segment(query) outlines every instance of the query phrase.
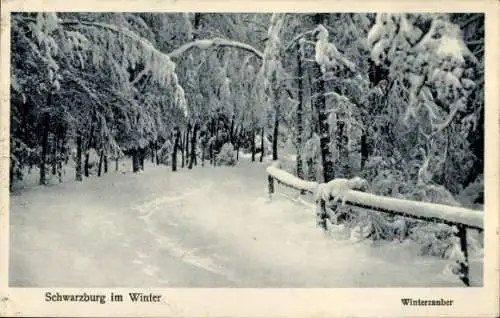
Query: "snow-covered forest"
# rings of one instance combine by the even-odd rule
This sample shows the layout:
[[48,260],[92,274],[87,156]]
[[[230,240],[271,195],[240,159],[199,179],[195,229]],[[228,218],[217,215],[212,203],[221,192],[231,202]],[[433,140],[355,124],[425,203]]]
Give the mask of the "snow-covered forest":
[[[210,253],[230,254],[230,249],[248,249],[247,259],[216,260],[193,256],[189,266],[201,267],[212,275],[226,275],[222,285],[259,286],[259,279],[249,274],[242,282],[237,267],[247,274],[265,266],[251,263],[257,258],[283,257],[293,263],[281,274],[275,261],[266,276],[291,274],[267,282],[280,286],[324,286],[310,272],[309,265],[319,272],[343,276],[328,269],[331,260],[340,271],[350,269],[347,258],[355,256],[360,275],[371,270],[377,278],[352,277],[344,286],[407,286],[437,284],[446,286],[460,283],[431,273],[441,272],[442,266],[461,258],[453,227],[336,205],[337,223],[326,240],[319,230],[309,231],[310,209],[292,200],[265,201],[267,188],[266,166],[279,160],[281,168],[303,180],[321,183],[337,179],[363,180],[364,191],[382,196],[456,206],[477,210],[483,210],[484,114],[484,14],[471,13],[452,14],[322,13],[313,14],[257,13],[11,13],[10,176],[11,206],[11,242],[18,247],[11,254],[11,262],[22,264],[10,282],[18,285],[85,284],[86,275],[62,278],[60,271],[23,277],[26,264],[45,257],[22,250],[36,242],[35,236],[77,235],[60,250],[78,250],[81,268],[96,253],[90,245],[106,255],[105,242],[113,232],[140,237],[143,228],[130,223],[153,221],[133,218],[134,212],[147,219],[155,208],[155,228],[147,233],[157,244],[163,244],[172,257],[185,260],[185,250],[190,243],[197,250],[209,235],[214,242],[242,240],[239,246],[209,247]],[[468,231],[471,269],[477,276],[473,284],[482,284],[482,232]],[[215,278],[196,274],[200,280],[158,281],[162,269],[149,266],[148,278],[160,284],[213,286]],[[162,224],[185,241],[175,244],[161,237]],[[386,245],[346,247],[339,242],[362,238],[363,245],[384,241]],[[63,233],[45,219],[59,219],[72,229]],[[119,284],[123,277],[118,275],[88,284]],[[279,254],[270,252],[279,236],[291,240],[275,244]],[[82,247],[85,235],[98,241]],[[340,249],[343,254],[324,256],[333,243],[332,253]],[[137,252],[136,262],[153,256]],[[333,279],[329,287],[342,286],[342,279]],[[125,255],[109,254],[120,260],[131,260]],[[297,191],[291,196],[311,199]],[[262,238],[260,251],[252,244]],[[390,266],[383,275],[375,271]],[[191,270],[183,269],[185,278],[191,275]],[[373,259],[387,259],[383,266]],[[85,222],[95,231],[81,228]],[[190,240],[190,231],[200,231]],[[76,266],[66,259],[64,266]],[[173,216],[167,211],[181,209]],[[308,257],[317,261],[307,264]]]

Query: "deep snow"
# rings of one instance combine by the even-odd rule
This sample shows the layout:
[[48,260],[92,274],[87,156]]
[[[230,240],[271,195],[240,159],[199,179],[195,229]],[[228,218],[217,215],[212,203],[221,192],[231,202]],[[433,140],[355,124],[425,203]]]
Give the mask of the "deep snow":
[[[435,257],[419,256],[415,243],[357,241],[344,236],[341,227],[334,227],[331,233],[324,233],[318,228],[310,207],[275,194],[271,201],[267,194],[266,163],[251,163],[243,155],[237,167],[196,167],[192,170],[184,169],[174,173],[167,166],[154,166],[148,162],[144,172],[138,174],[122,171],[109,173],[100,178],[92,177],[81,183],[67,182],[46,187],[33,187],[11,197],[9,282],[12,287],[219,287],[412,287],[463,286],[457,277],[446,272],[446,261]],[[482,285],[482,260],[473,258],[471,262],[472,285]],[[296,194],[277,186],[277,190],[291,196]]]

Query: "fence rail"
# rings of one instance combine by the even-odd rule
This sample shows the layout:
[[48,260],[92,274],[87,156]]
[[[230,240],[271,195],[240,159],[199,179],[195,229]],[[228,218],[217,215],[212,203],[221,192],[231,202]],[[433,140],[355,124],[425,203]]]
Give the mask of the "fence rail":
[[[467,228],[484,231],[483,211],[468,209],[454,206],[386,197],[349,189],[341,193],[335,193],[335,190],[328,194],[329,202],[335,197],[341,196],[344,204],[369,210],[431,222],[443,223],[452,226],[456,226],[458,230],[456,234],[460,242],[460,247],[464,256],[464,260],[459,263],[459,277],[466,286],[470,286],[467,241]],[[326,201],[323,199],[326,195],[319,196],[317,191],[323,191],[332,189],[330,186],[322,187],[319,183],[303,180],[285,171],[280,169],[279,161],[275,163],[267,168],[268,180],[268,188],[270,197],[275,191],[275,182],[296,190],[317,195],[317,203],[321,212],[322,226],[326,228],[326,220],[329,216],[326,210]],[[336,181],[332,180],[327,185]]]

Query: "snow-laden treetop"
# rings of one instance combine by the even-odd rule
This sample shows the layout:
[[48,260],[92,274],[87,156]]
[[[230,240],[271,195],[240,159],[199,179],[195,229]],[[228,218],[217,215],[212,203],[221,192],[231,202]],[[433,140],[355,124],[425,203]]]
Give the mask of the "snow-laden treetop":
[[315,61],[321,65],[322,72],[326,73],[328,69],[334,68],[334,69],[342,65],[346,67],[353,72],[355,71],[355,67],[354,63],[350,61],[341,54],[338,50],[335,44],[328,42],[329,36],[328,30],[322,25],[318,25],[313,33],[316,33],[316,37],[317,39],[315,47]]
[[410,84],[407,87],[409,96],[406,117],[406,123],[417,116],[419,109],[423,107],[426,111],[433,127],[434,131],[440,131],[447,126],[458,112],[465,110],[467,103],[467,99],[475,85],[472,79],[474,70],[473,66],[477,61],[464,42],[461,32],[458,26],[450,22],[447,15],[437,14],[399,14],[379,13],[376,18],[376,22],[369,32],[367,40],[371,50],[372,60],[378,65],[384,64],[389,67],[389,77],[394,78],[401,77]]

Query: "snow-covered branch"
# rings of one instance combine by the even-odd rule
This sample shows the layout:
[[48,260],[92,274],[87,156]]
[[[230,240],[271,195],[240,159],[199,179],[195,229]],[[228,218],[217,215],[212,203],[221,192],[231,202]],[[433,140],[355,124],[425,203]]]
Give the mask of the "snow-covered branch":
[[236,41],[228,40],[220,38],[216,38],[214,39],[206,39],[198,40],[185,44],[171,52],[167,54],[171,58],[175,58],[188,51],[195,48],[202,49],[207,49],[213,46],[226,47],[230,47],[239,49],[247,51],[252,53],[260,59],[263,59],[263,53],[258,50],[252,46],[247,44]]
[[[119,27],[111,24],[90,21],[74,20],[60,20],[59,24],[64,26],[77,27],[85,26],[106,30],[114,33],[123,35],[134,41],[139,43],[149,50],[156,54],[172,59],[176,58],[194,48],[203,49],[207,49],[214,46],[223,47],[230,47],[244,50],[251,53],[259,59],[263,59],[263,53],[249,44],[239,42],[220,38],[208,39],[202,39],[187,43],[172,51],[173,52],[165,53],[160,51],[146,39],[138,35],[134,32],[128,29]],[[132,82],[134,84],[138,82],[148,71],[147,67],[146,69],[140,72]],[[23,16],[19,19],[36,23],[36,19]]]
[[[309,31],[304,32],[296,36],[291,40],[287,46],[286,45],[285,51],[287,51],[291,49],[297,45],[299,40],[308,35],[309,35],[313,34],[313,30],[309,30]],[[310,41],[308,42],[311,44],[315,44],[314,42]]]
[[133,86],[145,75],[146,75],[149,70],[148,68],[145,68],[140,72],[138,74],[131,83],[132,87]]
[[131,39],[140,43],[149,49],[156,53],[160,54],[164,54],[153,46],[149,41],[142,37],[138,35],[132,31],[125,28],[120,28],[114,25],[104,23],[96,22],[83,21],[79,20],[78,21],[74,20],[63,20],[59,22],[61,25],[74,26],[85,26],[98,28],[106,30],[111,31],[118,34],[122,34]]
[[[153,71],[158,79],[163,82],[164,78],[168,78],[167,82],[173,81],[177,86],[177,80],[174,72],[175,66],[168,54],[166,54],[157,49],[154,45],[145,38],[126,28],[110,24],[92,21],[78,20],[70,20],[58,19],[57,24],[68,29],[81,29],[82,27],[88,29],[97,29],[113,33],[119,36],[129,39],[141,52],[147,52],[142,54],[142,59],[145,65],[145,69],[140,72],[132,81],[132,85],[136,84],[142,77],[150,71]],[[37,24],[37,20],[30,17],[18,15],[14,18],[23,23],[30,22]],[[161,70],[151,65],[152,63],[160,64],[165,68]]]
[[155,48],[150,42],[131,31],[126,29],[116,27],[116,26],[108,24],[96,22],[80,21],[63,21],[59,24],[66,25],[82,25],[105,29],[116,33],[120,33],[134,40],[138,41],[151,48],[158,53],[166,55],[171,58],[175,58],[188,51],[194,48],[207,49],[212,46],[231,47],[241,49],[252,53],[260,59],[263,59],[263,53],[252,46],[245,43],[220,38],[196,40],[185,44],[169,53],[164,53]]
[[356,72],[356,67],[354,63],[350,61],[341,54],[333,43],[328,42],[329,35],[327,29],[323,25],[319,25],[313,32],[317,35],[317,41],[315,45],[315,61],[320,65],[324,74],[328,68],[335,67],[339,64],[343,65],[352,72]]

